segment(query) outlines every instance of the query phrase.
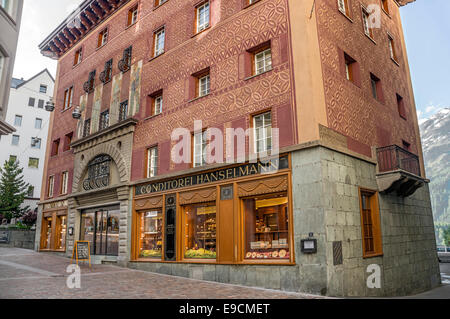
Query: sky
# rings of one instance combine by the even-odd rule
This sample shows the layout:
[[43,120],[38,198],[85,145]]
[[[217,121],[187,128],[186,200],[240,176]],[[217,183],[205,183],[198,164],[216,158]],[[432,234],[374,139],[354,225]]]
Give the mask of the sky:
[[[450,30],[450,19],[447,18],[450,11],[450,0],[418,0],[402,8],[401,12],[416,103],[419,121],[426,119],[444,107],[450,107],[450,45],[448,34]],[[24,0],[24,7],[15,66],[13,73],[14,77],[27,79],[47,68],[54,77],[56,73],[56,61],[52,60],[41,55],[38,46],[83,0]]]

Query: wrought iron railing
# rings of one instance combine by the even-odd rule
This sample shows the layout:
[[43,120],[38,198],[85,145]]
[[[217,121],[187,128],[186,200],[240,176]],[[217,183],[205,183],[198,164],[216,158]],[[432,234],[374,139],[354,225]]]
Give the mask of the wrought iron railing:
[[420,176],[420,170],[419,157],[416,155],[396,145],[392,145],[377,149],[377,157],[379,169],[379,172],[386,172],[398,170],[400,169],[411,173]]

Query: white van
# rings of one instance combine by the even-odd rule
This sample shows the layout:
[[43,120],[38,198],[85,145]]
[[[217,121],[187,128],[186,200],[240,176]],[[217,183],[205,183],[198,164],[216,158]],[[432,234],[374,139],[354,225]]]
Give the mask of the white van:
[[438,245],[437,248],[439,262],[450,262],[450,246]]

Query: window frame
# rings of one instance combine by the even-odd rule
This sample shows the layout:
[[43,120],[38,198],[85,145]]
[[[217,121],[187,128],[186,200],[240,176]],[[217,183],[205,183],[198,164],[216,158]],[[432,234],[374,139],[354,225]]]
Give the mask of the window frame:
[[363,6],[361,6],[362,17],[362,21],[364,34],[372,40],[374,40],[374,35],[373,28],[370,28],[369,22],[370,14],[369,14],[367,9]]
[[[13,133],[12,138],[11,145],[14,146],[19,146],[20,142],[20,135],[14,134]],[[15,137],[17,138],[16,141],[17,139],[17,144],[14,143]]]
[[[31,137],[31,148],[34,149],[41,149],[41,145],[42,141],[41,138]],[[33,147],[33,142],[36,141],[40,144],[38,144],[39,146],[40,147],[34,146]]]
[[47,197],[51,198],[55,195],[54,194],[55,175],[50,175],[48,178],[47,193]]
[[381,4],[381,7],[384,12],[388,15],[390,16],[389,4],[388,0],[380,0]]
[[58,139],[53,140],[52,144],[51,153],[51,157],[57,156],[59,154],[60,138],[56,138]]
[[[39,158],[31,157],[29,157],[28,166],[28,168],[39,169]],[[37,166],[31,166],[30,163],[32,160],[36,160],[37,164]]]
[[28,106],[30,107],[34,107],[35,105],[35,103],[36,99],[32,97],[29,97],[29,99]]
[[[211,7],[210,2],[211,1],[207,0],[195,6],[195,17],[194,34],[198,34],[206,30],[211,27]],[[199,25],[200,14],[200,10],[208,5],[208,21],[205,20],[203,25]]]
[[71,87],[67,88],[64,92],[64,99],[63,110],[66,110],[71,108],[72,107],[73,97],[73,84]]
[[107,27],[101,31],[99,32],[98,37],[97,49],[102,47],[106,45],[108,42],[109,32],[109,28]]
[[[148,148],[147,147],[146,160],[146,170],[145,177],[148,178],[156,177],[158,175],[159,161],[159,152],[158,145],[154,145]],[[151,153],[154,152],[155,154]]]
[[[273,145],[273,113],[271,109],[267,110],[265,110],[261,112],[253,114],[251,117],[251,126],[253,133],[253,150],[254,154],[258,154],[264,152],[268,152],[272,151]],[[263,139],[259,139],[259,140],[257,138],[256,118],[262,116],[263,120],[263,125],[262,129],[264,137]],[[267,147],[268,136],[264,136],[267,134],[266,133],[265,127],[269,127],[265,125],[265,116],[266,114],[270,114],[270,133],[271,131],[270,138],[271,146],[269,150]],[[258,141],[264,140],[265,149],[263,150],[258,151]]]
[[[378,192],[374,190],[367,189],[359,187],[359,196],[361,231],[362,248],[363,258],[368,258],[382,256],[383,254],[381,224],[379,207]],[[364,217],[363,195],[369,196],[370,202],[370,210],[371,224],[368,224],[368,221]],[[366,237],[368,239],[372,239],[373,243],[373,251],[369,251],[365,241]],[[365,228],[365,225],[371,225],[372,237],[368,234]]]
[[[197,87],[196,97],[198,98],[206,96],[210,94],[211,90],[210,84],[211,84],[210,74],[209,70],[206,74],[198,76],[197,79],[197,84],[196,89]],[[206,85],[205,83],[206,89],[205,91],[202,91],[202,83],[201,83],[204,78],[206,81]]]
[[[99,122],[99,131],[107,129],[110,125],[110,114],[109,109],[107,109],[100,113]],[[106,122],[105,117],[107,118],[107,124],[105,125]]]
[[[166,35],[165,30],[165,26],[162,26],[153,32],[153,58],[155,58],[164,53],[165,51],[165,46],[166,38],[165,40]],[[159,41],[159,37],[161,34],[162,33],[163,34],[162,39],[162,48],[159,48],[160,43]]]
[[[253,53],[253,62],[252,67],[253,65],[253,72],[252,72],[254,76],[260,75],[267,72],[271,71],[273,68],[273,57],[271,47],[270,45],[267,45]],[[257,58],[259,54],[263,54],[263,58],[262,60],[264,63],[263,70],[260,72],[258,72],[258,58]],[[270,65],[266,65],[267,59],[266,54],[269,50],[270,58]]]
[[[14,126],[19,127],[23,126],[22,125],[23,117],[22,115],[17,115],[16,113],[14,120]],[[17,120],[20,119],[20,123],[18,124],[17,125]]]
[[398,59],[398,55],[397,51],[395,47],[395,41],[393,36],[389,33],[388,34],[388,44],[389,52],[391,60],[397,64],[397,65],[399,64]]
[[[337,0],[338,10],[340,12],[345,16],[348,18],[351,18],[350,10],[351,8],[349,1],[351,0]],[[342,1],[343,7],[342,9],[341,5],[341,1]]]
[[[192,168],[201,167],[207,165],[207,158],[206,160],[207,155],[206,150],[207,150],[207,146],[209,142],[207,137],[205,137],[205,133],[207,129],[206,128],[199,132],[193,132],[191,136],[192,136],[192,153],[191,151],[192,157]],[[196,147],[196,138],[197,136],[201,136],[201,145],[202,149],[201,156],[201,163],[197,163],[196,160],[197,156]]]
[[[44,84],[40,84],[39,93],[44,94],[46,94],[48,89],[48,86]],[[44,87],[44,91],[43,89]]]
[[66,195],[68,192],[68,183],[69,175],[68,171],[63,171],[61,174],[61,184],[60,195]]
[[139,18],[139,3],[137,3],[131,7],[128,11],[127,18],[127,27],[130,27],[137,23],[137,22]]
[[77,66],[78,65],[82,62],[83,56],[83,47],[80,47],[79,49],[75,51],[74,56],[74,62],[73,66]]

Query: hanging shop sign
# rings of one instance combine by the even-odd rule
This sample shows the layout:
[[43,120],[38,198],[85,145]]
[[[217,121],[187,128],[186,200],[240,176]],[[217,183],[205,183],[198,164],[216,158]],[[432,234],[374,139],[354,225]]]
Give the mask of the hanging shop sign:
[[148,194],[188,187],[237,178],[261,174],[266,174],[275,172],[279,170],[289,168],[288,157],[287,155],[265,162],[259,161],[255,163],[247,163],[242,165],[194,175],[173,179],[136,186],[135,191],[135,196],[146,194]]

